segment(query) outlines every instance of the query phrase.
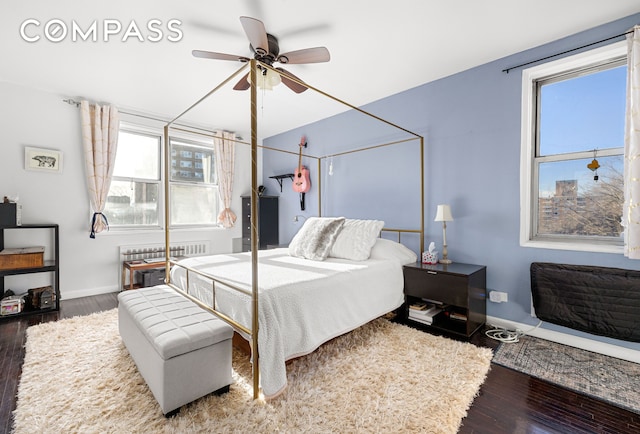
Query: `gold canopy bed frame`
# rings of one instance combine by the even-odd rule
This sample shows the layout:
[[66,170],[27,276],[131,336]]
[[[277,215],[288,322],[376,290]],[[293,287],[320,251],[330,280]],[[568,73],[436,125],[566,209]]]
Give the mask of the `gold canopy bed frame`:
[[[297,152],[258,145],[257,94],[257,78],[260,70],[270,70],[283,76],[281,72],[255,59],[251,60],[175,118],[167,123],[164,128],[165,157],[164,172],[165,210],[166,280],[166,284],[204,309],[212,313],[249,337],[252,358],[253,398],[257,399],[260,395],[260,379],[258,333],[259,324],[258,239],[258,149],[288,153],[298,156]],[[212,138],[214,133],[197,128],[185,127],[183,122],[179,126],[175,123],[205,100],[227,85],[247,68],[249,69],[251,130],[249,143],[240,138],[234,142],[250,146],[251,172],[251,265],[251,291],[232,284],[200,271],[180,264],[169,257],[170,231],[168,223],[170,215],[169,184],[171,159],[169,141],[171,131],[207,136]],[[378,143],[356,149],[320,156],[301,154],[317,161],[316,182],[318,194],[318,216],[322,215],[322,190],[321,169],[323,160],[348,154],[415,141],[419,141],[420,193],[419,201],[420,205],[420,222],[417,229],[383,228],[384,232],[395,233],[399,243],[403,234],[407,233],[419,236],[419,252],[424,251],[424,137],[336,98],[299,80],[295,77],[286,75],[286,79],[293,81],[348,108],[389,126],[408,137],[383,143]],[[247,327],[217,309],[215,290],[216,284],[221,284],[251,297],[251,328]],[[209,305],[188,293],[190,272],[211,280],[214,301]],[[185,268],[186,280],[186,291],[172,282],[170,270],[174,266]]]

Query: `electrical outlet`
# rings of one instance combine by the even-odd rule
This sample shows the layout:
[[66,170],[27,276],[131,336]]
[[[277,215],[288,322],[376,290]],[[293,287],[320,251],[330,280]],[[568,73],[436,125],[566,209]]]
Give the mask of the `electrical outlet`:
[[502,302],[508,302],[508,295],[506,292],[494,291],[490,291],[489,295],[490,301],[499,303]]

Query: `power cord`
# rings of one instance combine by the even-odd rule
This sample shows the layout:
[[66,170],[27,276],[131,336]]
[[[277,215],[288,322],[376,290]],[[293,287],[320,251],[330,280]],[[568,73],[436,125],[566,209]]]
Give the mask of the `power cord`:
[[524,332],[518,329],[514,331],[494,326],[492,329],[485,331],[485,335],[490,338],[501,342],[508,343],[515,343],[519,342],[520,337],[524,336],[528,334],[536,329],[543,323],[541,319],[538,324],[534,327]]

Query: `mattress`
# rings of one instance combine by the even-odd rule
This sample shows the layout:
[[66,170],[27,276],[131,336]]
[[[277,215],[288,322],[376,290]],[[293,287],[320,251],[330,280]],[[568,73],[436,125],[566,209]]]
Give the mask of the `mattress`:
[[[371,259],[360,261],[330,258],[324,261],[316,261],[293,257],[288,254],[288,249],[260,250],[258,273],[259,299],[259,360],[263,393],[267,398],[279,395],[286,387],[286,374],[285,361],[311,352],[326,341],[352,330],[398,307],[404,302],[402,264],[398,261],[383,259]],[[181,264],[214,276],[224,281],[251,291],[251,252],[187,258]],[[220,284],[215,284],[216,309],[251,329],[251,297]],[[211,281],[190,272],[188,293],[211,306],[213,301],[213,288]],[[175,266],[171,273],[171,282],[186,291],[186,270]]]

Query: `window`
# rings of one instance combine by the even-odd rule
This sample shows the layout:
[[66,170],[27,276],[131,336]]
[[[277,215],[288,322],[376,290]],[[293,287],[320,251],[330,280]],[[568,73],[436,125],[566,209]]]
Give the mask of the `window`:
[[212,225],[217,224],[218,208],[218,196],[217,178],[215,170],[215,159],[212,145],[205,145],[201,143],[181,140],[171,139],[172,154],[170,186],[170,195],[172,202],[170,219],[172,225]]
[[[120,131],[114,173],[104,212],[112,229],[123,228],[157,228],[163,226],[164,215],[162,211],[163,174],[161,170],[162,152],[162,136],[160,132],[139,131],[135,128],[122,127]],[[170,226],[216,226],[219,204],[213,145],[202,142],[170,138],[171,172],[169,184],[171,203]]]
[[[621,251],[622,241],[623,172],[624,123],[626,97],[626,51],[623,43],[529,69],[523,72],[523,124],[521,234],[521,244],[538,247],[598,251]],[[593,160],[597,160],[599,167],[595,170]]]
[[118,139],[118,145],[113,176],[104,212],[112,228],[129,226],[144,227],[159,227],[159,200],[161,193],[160,162],[161,143],[160,136],[156,136],[125,129],[121,129]]

